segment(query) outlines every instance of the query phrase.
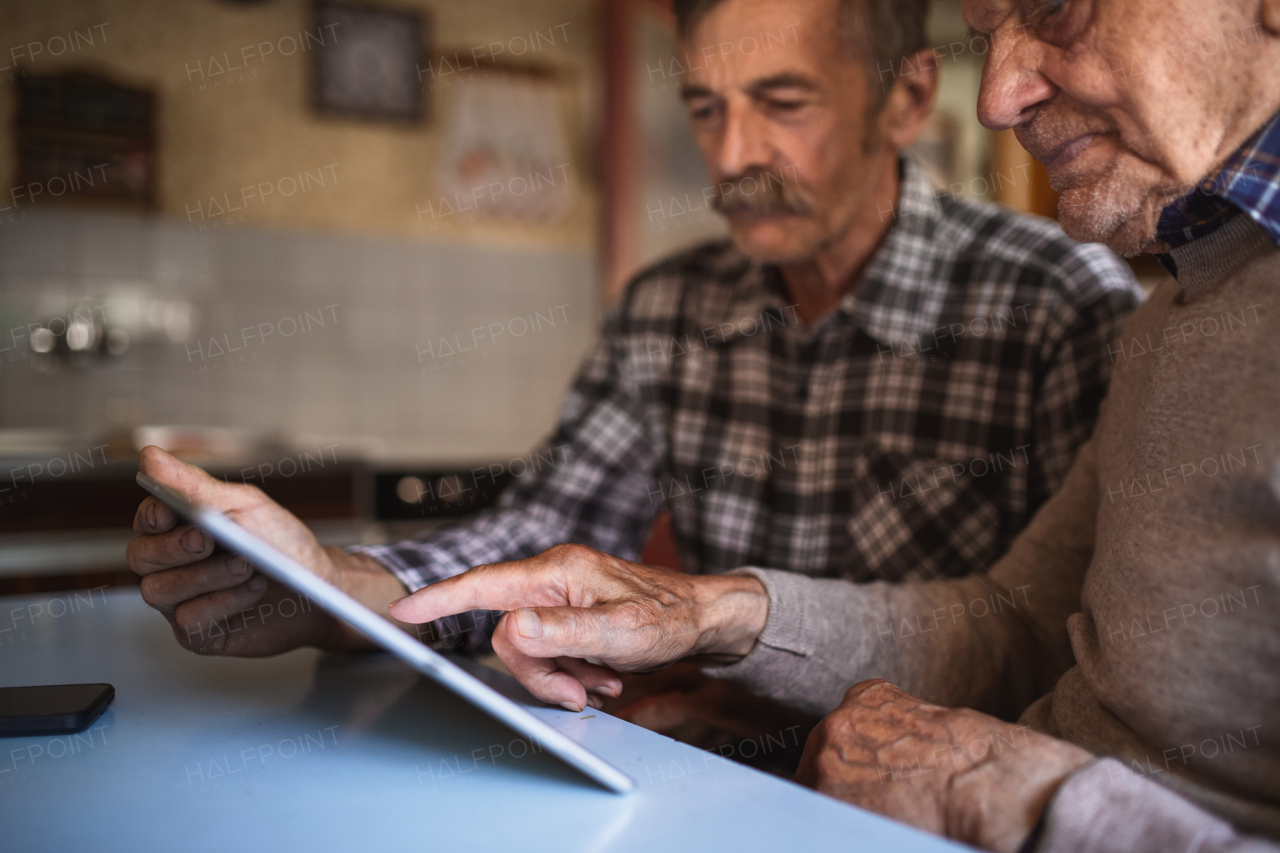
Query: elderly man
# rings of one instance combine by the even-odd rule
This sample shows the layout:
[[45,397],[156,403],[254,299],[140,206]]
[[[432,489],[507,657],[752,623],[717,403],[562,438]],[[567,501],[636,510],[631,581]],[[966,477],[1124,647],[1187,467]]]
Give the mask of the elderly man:
[[[987,569],[1063,479],[1093,423],[1109,377],[1116,336],[1141,295],[1123,263],[1103,247],[1074,244],[1049,222],[937,194],[903,149],[916,139],[931,110],[938,66],[924,34],[925,0],[704,0],[676,4],[686,53],[703,58],[684,81],[682,96],[734,238],[669,259],[639,276],[607,318],[601,340],[574,385],[543,469],[521,478],[493,511],[414,541],[346,551],[321,548],[302,525],[255,490],[215,483],[153,448],[143,452],[140,464],[153,476],[211,501],[378,610],[408,592],[483,564],[529,558],[563,542],[587,545],[598,569],[638,556],[658,508],[669,507],[688,583],[718,608],[764,614],[767,588],[755,577],[725,572],[758,564],[803,580],[826,577],[844,588],[863,581],[962,576]],[[149,499],[140,508],[128,559],[142,580],[142,596],[171,619],[178,642],[203,653],[265,655],[305,643],[340,648],[359,641],[316,612],[232,632],[224,622],[286,593],[233,559],[213,555],[213,543]],[[617,675],[565,658],[570,690],[540,694],[576,709],[618,693]],[[449,618],[434,622],[435,637],[456,648],[485,639],[492,623]]]
[[990,850],[1213,851],[1273,850],[1280,835],[1280,622],[1274,610],[1280,577],[1280,70],[1280,0],[966,0],[965,18],[989,46],[978,114],[990,128],[1013,128],[1062,193],[1061,216],[1067,232],[1130,253],[1155,252],[1173,275],[1134,316],[1117,345],[1117,370],[1096,430],[1059,490],[987,575],[923,583],[850,585],[757,568],[744,571],[768,589],[767,611],[744,602],[735,612],[705,599],[687,582],[615,560],[605,571],[573,548],[518,565],[487,566],[420,592],[392,607],[397,617],[414,621],[480,605],[508,609],[494,644],[547,696],[571,689],[563,656],[589,657],[621,669],[648,668],[692,654],[722,656],[716,674],[796,705],[831,712],[810,738],[798,777],[833,795]]

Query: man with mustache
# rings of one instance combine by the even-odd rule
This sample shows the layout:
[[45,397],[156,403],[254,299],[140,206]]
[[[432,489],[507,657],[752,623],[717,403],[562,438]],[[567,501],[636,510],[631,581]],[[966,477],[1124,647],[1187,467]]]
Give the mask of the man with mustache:
[[528,672],[557,670],[527,683],[568,691],[566,657],[590,658],[620,669],[648,669],[692,653],[716,652],[727,659],[714,673],[801,708],[830,713],[810,737],[797,779],[837,797],[980,847],[1003,851],[1276,851],[1280,828],[1280,507],[1280,0],[966,0],[963,12],[975,35],[989,44],[978,110],[988,128],[1013,128],[1062,193],[1060,214],[1067,233],[1129,253],[1154,252],[1172,275],[1133,316],[1117,345],[1117,367],[1095,431],[1058,491],[988,574],[922,583],[852,585],[762,569],[743,570],[769,588],[767,611],[724,618],[676,582],[619,561],[600,571],[579,557],[482,567],[419,592],[392,607],[395,616],[412,622],[482,605],[508,609],[494,643]]
[[[931,110],[939,67],[925,39],[926,0],[685,0],[676,4],[685,58],[701,57],[681,89],[695,136],[715,183],[710,193],[729,220],[733,241],[700,246],[641,273],[606,319],[601,342],[577,378],[543,468],[518,479],[493,511],[414,541],[345,551],[321,548],[301,524],[255,490],[216,484],[152,447],[140,456],[144,472],[225,508],[240,521],[380,611],[407,592],[482,564],[530,558],[564,543],[578,543],[570,554],[602,571],[638,555],[658,510],[669,508],[686,575],[657,574],[723,616],[744,616],[758,634],[770,593],[757,577],[726,572],[756,564],[801,580],[829,578],[838,583],[961,576],[985,570],[1061,482],[1093,422],[1111,370],[1111,345],[1140,295],[1126,267],[1103,247],[1076,245],[1051,223],[935,193],[919,165],[901,152],[917,138]],[[129,564],[143,576],[142,595],[172,621],[178,642],[198,652],[266,655],[304,643],[341,648],[360,641],[319,613],[233,633],[210,628],[286,593],[235,560],[212,555],[213,543],[149,498],[139,509]],[[533,687],[540,696],[576,709],[619,694],[617,675],[567,657]],[[486,641],[493,623],[484,613],[435,620],[433,632],[444,646],[469,647]],[[536,678],[521,661],[508,662],[524,679]]]

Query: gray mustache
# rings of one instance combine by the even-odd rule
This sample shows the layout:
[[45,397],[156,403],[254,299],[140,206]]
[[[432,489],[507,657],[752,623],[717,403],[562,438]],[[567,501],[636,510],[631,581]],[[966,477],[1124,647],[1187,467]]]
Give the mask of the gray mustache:
[[753,171],[737,176],[731,177],[720,183],[713,201],[713,208],[724,215],[744,214],[761,215],[811,215],[816,208],[811,194],[799,185],[764,171]]

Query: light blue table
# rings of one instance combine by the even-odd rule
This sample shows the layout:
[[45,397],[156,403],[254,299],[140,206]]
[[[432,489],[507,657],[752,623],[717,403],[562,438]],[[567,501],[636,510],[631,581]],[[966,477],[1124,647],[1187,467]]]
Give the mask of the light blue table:
[[[0,686],[110,681],[118,690],[114,704],[89,730],[77,736],[0,739],[0,848],[4,853],[150,851],[249,853],[253,851],[558,851],[775,851],[816,850],[941,851],[963,849],[606,715],[535,707],[534,712],[625,770],[640,782],[638,793],[620,797],[600,790],[544,754],[533,754],[512,734],[386,655],[332,656],[305,649],[267,660],[199,658],[178,648],[163,617],[143,605],[136,589],[0,598]],[[510,696],[521,690],[511,679],[476,666]]]

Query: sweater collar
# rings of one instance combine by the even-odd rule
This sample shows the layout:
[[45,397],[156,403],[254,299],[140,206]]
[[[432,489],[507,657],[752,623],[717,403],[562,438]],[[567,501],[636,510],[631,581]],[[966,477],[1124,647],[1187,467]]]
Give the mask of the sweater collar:
[[1271,234],[1248,216],[1235,216],[1208,235],[1174,248],[1166,257],[1172,273],[1187,296],[1193,298],[1216,282],[1220,281],[1263,252],[1276,250]]

